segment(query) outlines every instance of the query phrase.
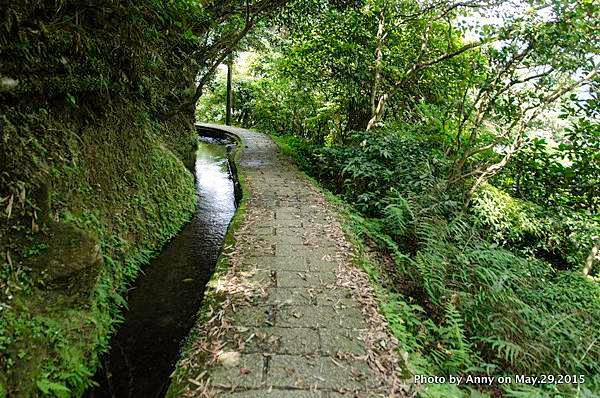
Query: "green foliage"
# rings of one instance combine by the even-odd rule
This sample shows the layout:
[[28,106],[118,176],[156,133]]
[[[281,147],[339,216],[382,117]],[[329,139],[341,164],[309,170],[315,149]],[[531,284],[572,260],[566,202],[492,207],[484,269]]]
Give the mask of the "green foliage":
[[443,319],[433,341],[442,347],[429,351],[440,372],[449,373],[478,369],[495,374],[538,374],[567,373],[591,375],[598,374],[598,352],[593,337],[598,325],[596,319],[600,310],[599,289],[597,284],[578,273],[554,271],[550,265],[537,259],[521,257],[504,249],[490,246],[468,228],[458,225],[456,220],[448,224],[439,219],[434,219],[434,224],[425,220],[416,233],[422,244],[414,259],[414,266],[402,267],[402,277],[411,279],[421,291],[435,319]]
[[569,207],[597,213],[600,208],[600,156],[600,123],[598,123],[599,105],[597,90],[592,89],[590,98],[584,101],[578,101],[565,108],[562,118],[569,119],[568,126],[554,139],[558,142],[553,147],[542,139],[532,139],[516,154],[514,159],[502,173],[495,179],[495,183],[501,186],[515,196],[542,205],[556,207]]
[[[449,29],[445,22],[435,22],[429,30],[424,20],[401,23],[403,16],[417,11],[413,2],[394,1],[387,6],[379,1],[368,0],[356,2],[292,2],[278,22],[283,24],[285,33],[264,35],[260,51],[260,63],[255,64],[252,80],[240,82],[235,91],[235,107],[243,117],[237,119],[240,124],[277,134],[292,132],[315,143],[343,143],[353,132],[365,129],[372,114],[372,97],[388,90],[412,67],[420,49],[420,43],[413,38],[426,33],[437,44],[431,48],[431,56],[438,55],[442,49],[452,49],[460,44],[458,31]],[[460,95],[466,65],[473,57],[465,55],[443,65],[431,67],[420,81],[410,80],[387,106],[410,119],[417,117],[417,109],[424,101],[440,105],[451,97]],[[214,120],[219,120],[222,116],[207,110],[223,99],[224,83],[220,81],[200,104],[200,114]],[[375,54],[378,43],[377,33],[381,9],[387,20],[382,61],[378,67]],[[381,77],[375,85],[374,77],[378,70]]]
[[401,196],[397,196],[389,205],[384,208],[384,220],[385,232],[396,240],[400,240],[401,238],[410,235],[409,227],[414,216],[409,202]]
[[492,241],[544,257],[558,265],[563,267],[567,266],[579,269],[583,267],[583,263],[596,239],[600,234],[600,219],[598,215],[592,216],[585,210],[574,211],[564,207],[552,209],[542,207],[533,203],[513,198],[506,193],[490,185],[484,185],[474,198],[471,209],[475,225],[485,230]]
[[[196,114],[197,120],[204,122],[211,122],[221,124],[225,124],[226,108],[225,110],[226,98],[226,78],[220,75],[217,75],[216,80],[206,87],[210,90],[209,94],[203,95],[198,102],[196,106]],[[239,90],[239,87],[235,87],[236,95]]]
[[[196,204],[193,177],[186,169],[195,142],[189,118],[179,115],[165,121],[158,117],[188,94],[198,68],[191,56],[199,47],[182,33],[192,28],[198,33],[207,30],[205,10],[195,2],[141,0],[131,4],[100,0],[92,8],[71,0],[58,4],[35,1],[11,1],[1,16],[0,48],[7,61],[0,65],[0,314],[0,383],[10,397],[59,396],[79,396],[89,386],[101,352],[105,351],[124,303],[121,293],[157,249],[188,220]],[[100,248],[99,269],[89,269],[70,278],[68,286],[55,287],[45,275],[52,261],[67,262],[71,259],[53,258],[65,225],[93,238]]]
[[[427,188],[433,173],[439,173],[447,167],[442,160],[436,157],[438,145],[435,141],[421,141],[410,133],[405,134],[401,131],[395,131],[371,133],[357,132],[352,135],[346,145],[316,146],[300,139],[286,138],[288,144],[296,153],[301,166],[321,181],[334,192],[341,195],[367,215],[381,217],[385,211],[389,214],[402,206],[403,196],[417,196]],[[400,129],[408,129],[408,126],[400,126]]]
[[[367,227],[353,228],[378,244],[396,260],[396,273],[388,276],[401,283],[387,289],[396,289],[382,309],[396,336],[405,343],[411,359],[419,369],[412,368],[412,372],[435,374],[486,373],[494,375],[574,373],[587,375],[589,381],[582,388],[589,391],[598,391],[593,376],[599,373],[600,352],[594,342],[600,311],[599,285],[575,271],[559,271],[543,259],[554,253],[553,261],[563,269],[569,266],[566,259],[581,261],[581,253],[576,251],[577,233],[539,206],[514,198],[492,186],[486,186],[474,199],[467,213],[460,213],[461,206],[443,186],[443,174],[446,169],[436,145],[406,131],[388,136],[357,134],[353,146],[315,147],[298,138],[282,137],[277,138],[305,169],[364,213],[377,219],[361,222]],[[529,388],[530,393],[576,395],[576,390],[566,385]],[[503,387],[509,396],[523,393],[527,388],[513,385]],[[589,234],[592,220],[587,217],[581,229]],[[366,207],[361,195],[376,192]],[[461,396],[465,392],[444,390],[440,394]],[[436,396],[436,386],[424,391],[424,395]],[[577,219],[579,213],[571,212],[572,219]],[[419,305],[406,304],[411,300]]]
[[461,313],[451,303],[447,303],[445,307],[444,322],[436,331],[436,335],[438,342],[436,349],[432,350],[431,355],[432,359],[439,369],[444,374],[457,374],[471,369],[473,365],[473,353],[471,349],[471,345],[465,335],[464,324]]
[[[597,212],[599,208],[598,198],[600,194],[597,190],[600,183],[596,166],[600,162],[596,159],[600,149],[597,145],[600,140],[600,130],[593,128],[589,122],[584,122],[574,130],[570,130],[566,138],[570,144],[562,144],[556,149],[550,149],[544,140],[534,139],[531,143],[520,150],[513,161],[496,180],[498,184],[515,196],[539,204],[556,207],[568,207]],[[597,137],[583,136],[586,128]]]
[[[85,7],[81,11],[79,2],[65,1],[59,7],[35,1],[16,1],[8,5],[11,11],[4,14],[2,22],[5,31],[14,34],[1,37],[0,44],[6,57],[12,61],[3,64],[1,74],[19,81],[15,88],[1,94],[15,98],[40,96],[45,99],[49,96],[59,101],[63,100],[73,108],[91,106],[90,102],[105,104],[120,96],[132,97],[147,102],[156,110],[164,110],[168,105],[168,101],[183,95],[189,81],[175,76],[192,78],[195,66],[188,54],[196,48],[183,33],[207,22],[204,8],[187,1],[160,2],[151,0],[142,0],[133,5],[120,4],[103,0],[94,7]],[[47,75],[31,73],[32,70],[46,71]],[[173,47],[178,47],[179,55],[171,52]],[[121,38],[127,38],[125,44]]]
[[[537,117],[573,90],[572,81],[597,68],[597,46],[592,19],[598,8],[593,2],[530,2],[517,9],[492,8],[500,20],[498,25],[458,20],[464,3],[428,3],[367,0],[352,3],[310,2],[319,14],[287,19],[286,33],[271,41],[271,51],[256,70],[249,107],[248,124],[282,136],[276,139],[295,157],[302,168],[369,219],[356,228],[394,260],[396,268],[389,270],[390,303],[381,307],[393,330],[429,373],[476,373],[496,375],[566,373],[585,374],[589,381],[579,389],[596,395],[599,355],[595,334],[600,306],[597,283],[581,275],[582,264],[600,235],[597,207],[597,77],[590,73],[591,84],[580,90],[592,99],[568,98],[565,113],[571,120],[567,131],[556,132],[560,143],[553,148],[534,138]],[[508,396],[576,396],[578,386],[512,386],[501,387]],[[479,396],[475,391],[430,387],[424,396]],[[463,28],[481,40],[467,45]],[[373,115],[377,129],[362,133]],[[484,3],[467,4],[486,15]],[[328,123],[311,125],[307,121],[320,120],[326,116]],[[373,105],[382,105],[379,116]]]
[[[578,86],[571,81],[597,68],[596,2],[526,2],[532,9],[502,10],[499,25],[466,21],[461,15],[485,10],[489,2],[335,1],[296,1],[262,32],[260,59],[249,78],[235,83],[235,117],[238,124],[289,137],[279,137],[305,170],[372,220],[356,216],[355,228],[382,247],[396,263],[389,276],[393,290],[382,308],[392,327],[424,371],[439,373],[582,373],[593,379],[581,391],[597,393],[600,356],[596,342],[600,303],[597,283],[578,274],[582,261],[598,238],[598,125],[597,76],[585,89],[587,101],[573,96],[564,106],[570,125],[555,148],[528,137],[538,115]],[[72,0],[56,3],[11,0],[1,20],[0,48],[6,61],[0,67],[0,218],[0,350],[0,381],[13,396],[78,394],[83,390],[124,302],[119,292],[160,244],[177,231],[193,208],[192,177],[183,169],[193,144],[189,120],[184,116],[168,119],[171,109],[194,98],[194,83],[219,63],[244,32],[247,15],[276,7],[281,1],[246,4],[239,0],[215,2],[139,0],[125,3],[103,0],[91,7]],[[80,295],[51,290],[36,270],[44,267],[53,250],[48,236],[55,223],[74,226],[99,239],[104,263],[92,290]],[[198,114],[204,120],[223,120],[224,81],[217,79],[199,105]],[[575,394],[571,386],[542,388],[506,386],[507,396]],[[461,396],[466,390],[432,385],[424,396]],[[364,267],[375,282],[380,273],[365,262]],[[481,42],[466,43],[465,32],[473,33]],[[484,183],[504,168],[491,186]],[[372,120],[378,129],[363,133]]]
[[[73,302],[65,292],[45,289],[43,280],[35,279],[30,268],[21,268],[22,283],[5,263],[3,270],[6,283],[13,298],[4,310],[5,315],[16,312],[16,316],[3,317],[0,329],[4,350],[3,372],[8,378],[7,384],[12,394],[34,394],[28,385],[19,381],[28,376],[40,390],[48,390],[60,397],[59,385],[69,388],[76,396],[88,386],[98,360],[97,356],[108,348],[108,337],[120,318],[118,309],[123,308],[122,290],[138,273],[142,265],[149,260],[153,251],[159,249],[163,242],[175,234],[194,209],[195,197],[192,175],[185,170],[181,161],[162,142],[163,129],[154,130],[149,123],[138,129],[130,125],[130,139],[122,140],[118,126],[107,120],[106,125],[69,147],[77,160],[66,167],[53,168],[51,215],[62,223],[73,224],[98,236],[104,259],[104,269],[99,275],[93,292],[86,292],[87,299]],[[23,253],[23,258],[45,267],[48,244],[40,233],[30,235],[33,242]],[[19,261],[19,241],[14,241],[11,252],[14,263]],[[95,157],[86,156],[85,151],[93,148]],[[22,286],[29,287],[21,293],[18,289]],[[29,367],[15,366],[20,363],[27,363]]]

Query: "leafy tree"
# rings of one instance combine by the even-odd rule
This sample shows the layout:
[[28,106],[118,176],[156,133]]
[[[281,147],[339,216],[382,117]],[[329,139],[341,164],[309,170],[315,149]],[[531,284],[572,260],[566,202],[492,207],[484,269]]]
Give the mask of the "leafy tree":
[[582,102],[576,102],[574,107],[567,107],[566,116],[573,115],[576,119],[566,131],[565,141],[559,149],[570,163],[568,170],[570,194],[577,206],[587,208],[595,212],[600,211],[600,100],[597,88],[600,81],[596,80],[589,93],[591,97]]
[[238,47],[242,39],[267,15],[285,4],[287,0],[228,0],[224,1],[207,1],[203,6],[204,17],[185,31],[184,36],[197,47],[195,60],[198,68],[198,77],[193,86],[178,101],[179,105],[165,115],[166,118],[172,117],[181,111],[188,110],[193,114],[195,109],[195,105],[204,92],[205,86],[213,77],[217,67],[225,61]]
[[565,95],[575,91],[592,81],[598,73],[600,67],[594,57],[598,50],[597,32],[593,28],[593,15],[598,14],[598,6],[590,2],[536,2],[528,2],[529,8],[515,17],[509,15],[501,27],[482,29],[482,41],[494,42],[482,48],[487,61],[479,82],[469,87],[457,110],[455,139],[447,152],[455,157],[455,165],[450,176],[450,182],[463,181],[472,176],[475,180],[470,189],[470,195],[486,181],[501,170],[524,143],[527,133],[539,117]]

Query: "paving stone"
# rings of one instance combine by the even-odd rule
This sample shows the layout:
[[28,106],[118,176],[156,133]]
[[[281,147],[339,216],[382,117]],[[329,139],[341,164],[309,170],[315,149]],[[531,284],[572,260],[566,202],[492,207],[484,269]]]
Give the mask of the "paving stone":
[[305,227],[303,232],[303,236],[308,239],[311,238],[317,242],[320,242],[324,240],[326,236],[328,240],[329,239],[327,236],[330,231],[328,225],[319,225],[313,224],[309,221],[304,222]]
[[[324,393],[319,391],[290,390],[263,389],[259,390],[252,390],[233,392],[218,393],[218,397],[229,398],[322,398]],[[344,397],[348,398],[350,397],[346,396]]]
[[294,220],[302,218],[301,210],[299,208],[293,207],[281,207],[276,210],[275,215],[276,219],[281,220],[285,220],[283,219],[290,220],[288,219]]
[[266,220],[262,221],[260,225],[263,226],[271,226],[277,228],[287,228],[291,227],[296,228],[301,228],[302,226],[302,220],[298,219],[276,219],[272,220]]
[[327,285],[335,283],[336,277],[333,272],[305,272],[283,271],[279,271],[277,274],[277,287],[323,287]]
[[340,302],[344,302],[347,300],[352,300],[352,295],[353,293],[351,289],[337,287],[333,289],[320,289],[312,290],[315,294],[317,301],[317,305],[328,306],[332,306],[336,307]]
[[364,355],[366,346],[360,338],[367,326],[360,307],[351,290],[337,286],[336,272],[344,272],[340,266],[346,259],[342,250],[349,250],[339,244],[331,225],[339,225],[323,201],[323,197],[298,173],[287,157],[278,152],[274,143],[264,135],[231,127],[222,127],[242,136],[245,143],[240,166],[246,174],[249,185],[248,210],[252,217],[236,234],[237,241],[234,257],[240,266],[237,276],[240,284],[255,288],[256,293],[243,297],[254,304],[236,308],[232,322],[235,328],[225,339],[226,346],[241,350],[241,362],[232,368],[216,367],[210,370],[211,386],[221,390],[217,396],[235,398],[338,398],[343,397],[363,398],[389,395],[372,393],[372,387],[377,387],[382,380],[362,361],[348,362],[336,359],[335,353],[341,352]]
[[279,206],[286,206],[295,207],[299,207],[303,205],[303,202],[300,200],[298,199],[286,198],[278,201]]
[[279,206],[277,211],[279,212],[288,213],[298,212],[302,212],[304,207],[289,207]]
[[342,331],[338,328],[334,329],[319,329],[320,340],[321,344],[321,351],[325,354],[330,355],[334,355],[338,352],[362,355],[366,353],[364,346],[364,341],[360,339],[360,334],[357,330],[349,329]]
[[298,305],[316,305],[319,296],[307,288],[273,288],[268,290],[268,296],[265,303],[277,306]]
[[328,239],[321,239],[317,236],[318,237],[310,236],[305,234],[304,238],[305,242],[311,243],[315,243],[320,247],[328,248],[332,248],[336,250],[337,251],[338,250],[337,245],[338,245],[336,241]]
[[378,393],[370,391],[350,391],[342,393],[335,391],[323,391],[321,397],[324,398],[389,398],[391,394],[387,393]]
[[274,327],[270,328],[252,328],[243,334],[245,342],[245,352],[252,352],[271,353],[295,355],[315,354],[319,352],[320,348],[320,344],[319,333],[315,330],[308,328],[287,328]]
[[254,256],[259,256],[264,257],[271,256],[275,256],[275,244],[274,244],[267,240],[260,241],[254,242],[249,246],[247,246],[246,250],[251,251]]
[[275,241],[280,245],[302,245],[304,244],[304,240],[301,235],[302,234],[294,235],[290,235],[292,234],[288,235],[277,235]]
[[308,272],[309,268],[307,260],[302,257],[289,257],[267,256],[260,256],[258,257],[249,257],[246,261],[256,265],[260,269],[283,271],[291,271]]
[[289,257],[296,257],[301,256],[303,257],[310,253],[311,248],[302,244],[291,245],[289,244],[281,244],[276,244],[275,253],[276,256]]
[[300,227],[287,227],[281,226],[276,228],[276,235],[279,236],[303,236],[303,229]]
[[319,240],[310,250],[311,257],[316,259],[319,258],[324,260],[328,260],[328,258],[335,258],[337,254],[337,249],[334,247],[322,246],[322,240]]
[[252,237],[246,244],[250,244],[252,248],[263,246],[273,246],[279,241],[274,237],[275,231],[272,227],[267,229],[270,230],[271,234],[257,235]]
[[316,228],[321,228],[329,226],[330,224],[334,222],[334,219],[330,217],[313,214],[310,214],[305,216],[304,221],[308,223],[310,223],[311,227]]
[[334,272],[338,269],[339,265],[335,260],[331,259],[324,259],[321,257],[316,257],[312,256],[308,258],[309,270],[316,272]]
[[262,237],[265,236],[273,236],[275,233],[275,229],[272,227],[269,226],[265,227],[258,227],[253,230],[254,235]]
[[247,307],[242,307],[237,309],[233,316],[236,325],[251,326],[272,326],[273,322],[270,318],[271,308],[262,306],[249,306]]
[[365,322],[361,312],[355,308],[349,308],[341,310],[337,310],[332,307],[324,306],[288,306],[286,307],[277,308],[276,315],[276,326],[283,327],[317,327],[344,328],[365,328]]
[[360,306],[352,297],[352,290],[343,288],[331,288],[328,286],[320,287],[308,287],[292,288],[280,287],[267,289],[267,294],[256,302],[261,305],[273,305],[277,307],[292,305],[318,305],[331,307],[335,309],[354,308],[360,308]]
[[361,306],[356,300],[349,298],[341,298],[333,299],[330,297],[325,298],[324,296],[317,296],[317,305],[329,306],[337,310],[342,310],[348,308],[361,308]]
[[334,261],[324,262],[320,262],[316,263],[313,261],[309,260],[308,265],[308,267],[309,271],[316,272],[335,272],[339,269],[339,264]]
[[275,284],[275,280],[271,270],[261,269],[256,269],[254,265],[247,265],[241,268],[244,269],[249,269],[246,279],[249,283],[260,286],[266,288]]
[[313,358],[297,356],[274,355],[270,360],[266,381],[267,385],[271,385],[276,387],[325,389],[363,389],[371,383],[365,383],[373,373],[364,362],[354,362],[350,363],[334,360],[330,357],[317,357]]
[[260,354],[249,354],[242,355],[238,364],[232,367],[218,366],[210,370],[209,374],[214,386],[229,387],[239,386],[246,387],[257,387],[261,386],[262,382],[264,362],[264,357]]

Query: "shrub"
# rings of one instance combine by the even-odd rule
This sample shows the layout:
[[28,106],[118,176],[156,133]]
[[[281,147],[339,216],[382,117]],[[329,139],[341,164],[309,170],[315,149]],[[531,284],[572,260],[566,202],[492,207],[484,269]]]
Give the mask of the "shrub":
[[564,208],[558,208],[548,209],[523,200],[513,198],[499,189],[487,184],[474,197],[471,211],[473,223],[485,232],[489,239],[494,242],[529,253],[535,254],[553,262],[558,267],[580,269],[594,242],[600,234],[600,217],[583,210],[575,211]]

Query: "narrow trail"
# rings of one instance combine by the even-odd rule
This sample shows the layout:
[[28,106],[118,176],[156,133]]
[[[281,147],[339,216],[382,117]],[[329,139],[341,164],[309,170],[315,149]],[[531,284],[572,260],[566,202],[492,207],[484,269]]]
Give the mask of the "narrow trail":
[[236,134],[243,139],[244,145],[238,166],[244,176],[249,195],[244,220],[235,233],[236,246],[224,248],[224,253],[229,256],[230,269],[217,282],[217,293],[223,299],[211,308],[209,322],[204,324],[180,365],[188,370],[188,380],[181,381],[184,386],[183,396],[256,397],[380,397],[402,396],[403,385],[398,380],[397,342],[388,332],[385,322],[379,313],[366,275],[351,264],[352,248],[345,238],[334,212],[324,198],[266,135],[242,129],[207,125]]

